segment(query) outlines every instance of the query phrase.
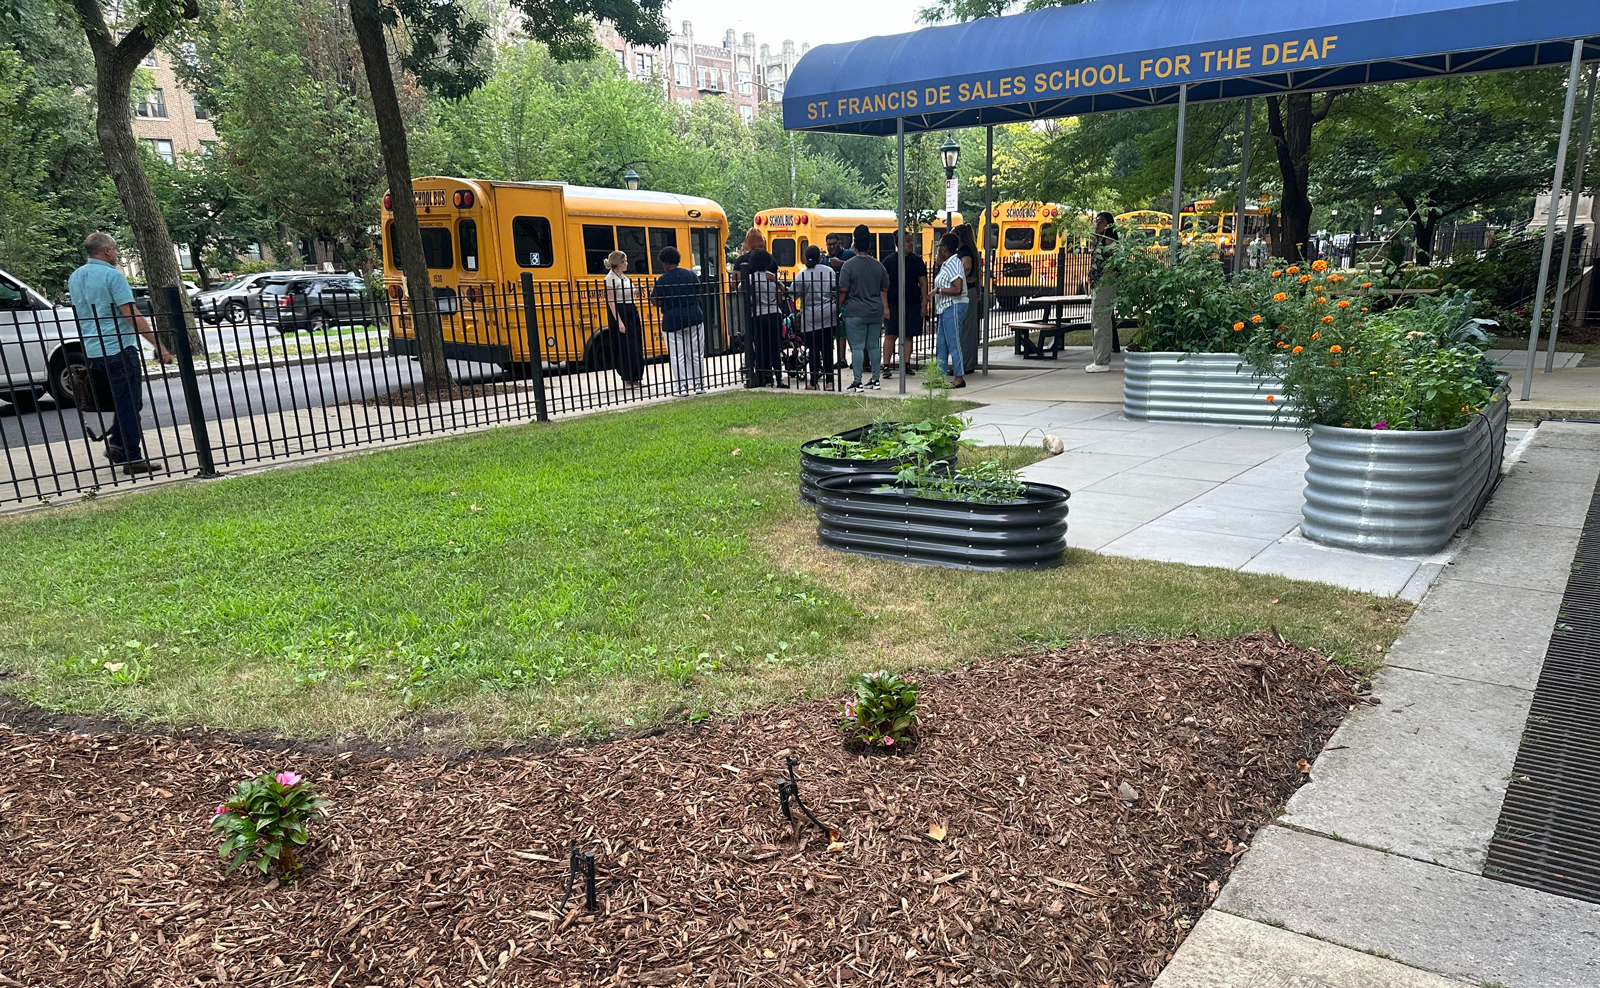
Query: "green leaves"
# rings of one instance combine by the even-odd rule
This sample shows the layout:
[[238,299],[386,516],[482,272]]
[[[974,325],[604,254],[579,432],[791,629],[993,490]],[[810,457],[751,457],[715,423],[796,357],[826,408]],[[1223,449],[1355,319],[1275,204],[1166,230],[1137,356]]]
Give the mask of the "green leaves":
[[853,701],[846,702],[841,709],[844,719],[842,727],[857,740],[868,745],[890,748],[911,740],[911,732],[917,720],[917,709],[920,691],[918,686],[884,670],[865,674],[858,680]]
[[327,802],[317,795],[312,784],[294,773],[285,771],[274,775],[266,773],[240,783],[236,794],[227,802],[219,806],[211,822],[211,829],[226,835],[219,848],[219,856],[228,860],[227,873],[251,863],[265,875],[276,865],[280,878],[286,883],[293,880],[301,866],[294,849],[305,845],[309,839],[307,824]]

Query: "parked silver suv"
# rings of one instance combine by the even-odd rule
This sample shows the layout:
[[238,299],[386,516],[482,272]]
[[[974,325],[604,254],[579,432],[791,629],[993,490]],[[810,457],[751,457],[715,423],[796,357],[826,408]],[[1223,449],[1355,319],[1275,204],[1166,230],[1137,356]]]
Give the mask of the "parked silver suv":
[[70,407],[73,403],[69,365],[85,363],[75,314],[70,307],[59,307],[7,272],[0,270],[0,399],[20,405],[29,405],[41,394],[48,392],[60,407]]
[[194,297],[195,308],[201,319],[213,325],[219,324],[224,320],[235,325],[244,322],[251,311],[261,311],[260,296],[262,287],[269,281],[282,279],[303,272],[275,271],[242,275],[202,293]]

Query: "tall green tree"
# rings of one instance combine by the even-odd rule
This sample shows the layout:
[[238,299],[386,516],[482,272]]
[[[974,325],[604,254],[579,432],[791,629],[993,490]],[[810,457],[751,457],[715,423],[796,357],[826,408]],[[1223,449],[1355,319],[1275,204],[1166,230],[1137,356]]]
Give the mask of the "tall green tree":
[[147,164],[154,188],[174,238],[190,247],[202,288],[211,288],[208,266],[213,262],[225,270],[255,244],[272,238],[274,225],[269,212],[250,190],[223,148],[199,154],[184,154],[171,166],[152,154]]

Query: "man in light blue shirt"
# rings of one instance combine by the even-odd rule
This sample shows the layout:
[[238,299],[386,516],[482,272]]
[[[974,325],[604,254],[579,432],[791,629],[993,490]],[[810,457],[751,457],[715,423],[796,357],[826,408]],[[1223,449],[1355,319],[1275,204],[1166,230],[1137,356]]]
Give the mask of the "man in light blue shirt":
[[116,409],[113,424],[106,437],[107,457],[129,476],[154,472],[156,467],[147,460],[142,449],[142,358],[139,336],[150,342],[162,364],[172,363],[172,358],[136,307],[131,287],[116,265],[119,256],[116,242],[108,233],[94,232],[85,239],[85,252],[89,259],[69,277],[68,287],[76,314],[84,352],[91,366],[106,376]]

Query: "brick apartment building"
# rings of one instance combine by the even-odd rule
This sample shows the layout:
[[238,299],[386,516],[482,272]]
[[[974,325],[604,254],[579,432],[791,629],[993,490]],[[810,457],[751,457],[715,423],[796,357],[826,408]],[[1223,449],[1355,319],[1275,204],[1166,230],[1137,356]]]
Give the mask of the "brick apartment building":
[[810,45],[804,44],[797,49],[793,41],[786,40],[775,54],[767,44],[757,46],[754,33],[747,32],[740,36],[729,28],[717,44],[704,44],[696,40],[692,22],[683,20],[680,31],[672,35],[664,47],[632,46],[608,29],[602,31],[602,43],[611,51],[630,78],[641,81],[654,81],[663,86],[668,98],[687,106],[704,98],[715,96],[729,99],[747,124],[762,112],[764,104],[780,101],[791,70]]

